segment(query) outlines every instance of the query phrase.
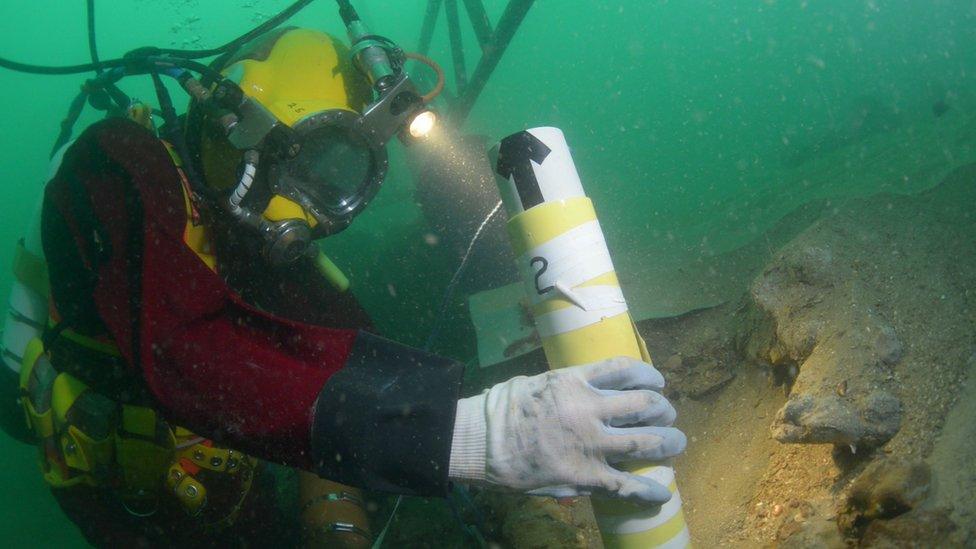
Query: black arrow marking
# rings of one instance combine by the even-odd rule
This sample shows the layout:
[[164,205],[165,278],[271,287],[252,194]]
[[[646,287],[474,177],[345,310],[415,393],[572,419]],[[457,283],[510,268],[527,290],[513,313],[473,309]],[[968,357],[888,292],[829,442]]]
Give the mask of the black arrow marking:
[[522,205],[525,210],[542,203],[544,200],[531,162],[541,165],[552,150],[527,130],[507,137],[501,141],[496,168],[496,172],[504,178],[512,177]]

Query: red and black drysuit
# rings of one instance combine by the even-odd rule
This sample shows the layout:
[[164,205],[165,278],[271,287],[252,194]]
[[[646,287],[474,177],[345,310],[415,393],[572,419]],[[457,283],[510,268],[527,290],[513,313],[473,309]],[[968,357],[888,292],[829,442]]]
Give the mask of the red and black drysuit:
[[187,218],[180,176],[163,144],[148,131],[128,120],[110,119],[91,126],[67,151],[56,175],[47,185],[42,216],[43,246],[49,267],[53,303],[65,326],[88,336],[107,336],[120,348],[125,370],[121,375],[92,371],[81,377],[117,399],[144,397],[170,421],[253,456],[312,471],[332,480],[369,489],[432,496],[446,492],[450,444],[462,370],[459,364],[388,341],[368,332],[369,320],[352,297],[332,290],[310,265],[300,264],[284,270],[273,269],[262,260],[246,229],[222,230],[218,222],[212,231],[218,259],[216,274],[182,241]]

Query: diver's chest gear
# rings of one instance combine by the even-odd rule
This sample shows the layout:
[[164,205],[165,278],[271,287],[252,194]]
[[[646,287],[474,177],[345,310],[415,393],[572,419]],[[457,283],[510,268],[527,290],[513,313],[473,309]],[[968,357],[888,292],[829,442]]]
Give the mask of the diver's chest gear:
[[[189,516],[196,517],[204,528],[218,529],[232,523],[249,491],[257,462],[242,453],[214,446],[212,442],[167,422],[150,406],[120,400],[130,396],[137,403],[141,395],[110,379],[120,362],[117,356],[98,349],[97,344],[85,343],[86,338],[73,334],[57,337],[57,353],[45,352],[43,343],[36,338],[27,346],[20,374],[21,400],[29,427],[37,437],[40,451],[39,463],[46,483],[56,489],[87,486],[111,490],[129,513],[138,516],[152,516],[161,505],[175,505],[183,508]],[[99,352],[105,359],[101,371],[91,362]],[[99,372],[88,383],[77,376],[89,371]],[[113,398],[93,389],[93,385],[116,393]]]

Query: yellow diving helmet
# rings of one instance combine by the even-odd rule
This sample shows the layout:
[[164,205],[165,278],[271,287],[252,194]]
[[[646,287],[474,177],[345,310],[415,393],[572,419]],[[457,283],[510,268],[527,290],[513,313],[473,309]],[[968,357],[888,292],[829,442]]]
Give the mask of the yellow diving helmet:
[[[227,59],[220,68],[223,80],[206,89],[188,89],[195,99],[194,109],[203,114],[203,131],[199,131],[199,162],[209,187],[223,190],[223,206],[234,216],[260,231],[265,240],[265,256],[274,264],[286,264],[312,251],[311,241],[343,230],[377,193],[388,170],[386,143],[422,113],[430,117],[421,97],[402,68],[403,53],[388,41],[378,42],[372,35],[356,41],[352,52],[332,36],[317,31],[293,28],[280,30],[261,37]],[[249,197],[251,186],[257,179],[263,188]]]

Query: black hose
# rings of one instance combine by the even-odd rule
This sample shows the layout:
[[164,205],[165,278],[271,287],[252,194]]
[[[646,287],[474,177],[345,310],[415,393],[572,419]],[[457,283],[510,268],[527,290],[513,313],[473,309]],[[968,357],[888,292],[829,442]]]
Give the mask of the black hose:
[[[163,117],[169,123],[177,122],[177,117],[169,95],[156,73],[161,69],[177,68],[209,74],[217,72],[204,65],[187,59],[159,58],[148,57],[144,59],[131,60],[132,65],[123,72],[104,72],[97,77],[86,82],[81,91],[74,99],[65,118],[62,122],[60,131],[51,153],[52,157],[71,137],[73,128],[81,113],[87,100],[97,94],[106,92],[121,109],[125,109],[130,103],[130,98],[115,86],[116,81],[126,75],[148,73],[152,74]],[[185,146],[183,151],[177,150],[181,154],[185,154]],[[180,136],[171,140],[178,141]]]
[[153,81],[162,117],[164,121],[164,127],[165,133],[161,136],[172,144],[181,160],[182,168],[188,179],[191,187],[194,192],[202,196],[209,196],[210,194],[206,186],[202,184],[202,180],[195,169],[180,121],[170,95],[157,71],[153,70],[149,73]]
[[49,158],[53,158],[56,153],[70,140],[74,126],[78,119],[86,103],[89,93],[87,84],[78,95],[74,98],[64,119],[61,123],[61,127],[57,138],[51,151]]
[[75,74],[112,68],[129,66],[136,60],[165,55],[182,58],[187,60],[203,58],[228,52],[238,48],[254,38],[281,24],[314,0],[299,0],[264,23],[233,40],[216,48],[201,50],[188,50],[157,48],[153,47],[145,48],[139,48],[130,52],[122,58],[75,65],[59,66],[46,66],[18,62],[0,57],[0,67],[24,73],[47,75],[56,75]]
[[171,97],[157,71],[153,69],[150,73],[154,86],[159,106],[165,126],[165,131],[163,137],[172,142],[172,136],[181,134],[179,127],[178,115],[172,102]]
[[355,9],[349,1],[350,0],[337,0],[340,16],[346,26],[350,25],[352,22],[361,20]]
[[[223,76],[216,70],[204,64],[188,59],[176,57],[163,57],[153,56],[145,59],[153,69],[178,68],[188,70],[199,74],[216,81],[222,80]],[[151,72],[151,70],[143,70],[142,72]]]
[[[86,3],[88,43],[91,60],[94,65],[99,65],[100,61],[98,53],[96,28],[95,19],[95,0],[87,0]],[[131,102],[131,98],[123,92],[113,83],[105,83],[104,90],[119,109],[123,110],[127,108]],[[101,66],[97,66],[95,72],[99,75],[103,74],[104,70]]]
[[[95,11],[94,0],[87,0],[87,24],[89,51],[92,63],[98,65],[100,61],[97,50],[97,46],[95,24]],[[99,67],[95,69],[98,74],[103,73],[103,68]]]
[[93,71],[97,69],[106,69],[126,66],[132,61],[128,59],[116,59],[104,61],[97,63],[89,63],[65,66],[44,66],[21,63],[0,57],[0,67],[19,72],[32,74],[49,75],[61,75],[76,74]]
[[157,51],[162,54],[182,57],[188,59],[196,59],[213,56],[235,50],[260,35],[280,25],[310,4],[314,0],[299,0],[294,3],[264,23],[233,40],[221,46],[215,48],[200,50],[161,49]]
[[[99,58],[97,48],[95,25],[95,11],[94,0],[87,0],[87,24],[88,40],[91,62],[97,66],[99,63]],[[100,66],[95,69],[98,74],[102,74],[103,70]]]

